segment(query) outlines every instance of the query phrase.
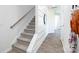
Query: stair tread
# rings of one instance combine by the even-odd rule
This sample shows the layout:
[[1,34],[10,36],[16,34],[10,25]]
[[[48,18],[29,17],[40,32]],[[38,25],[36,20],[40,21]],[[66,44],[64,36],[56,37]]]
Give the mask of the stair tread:
[[18,43],[15,43],[14,46],[15,47],[24,51],[26,51],[26,49],[27,49],[29,44],[27,45],[22,44]]
[[29,35],[33,36],[35,34],[33,33],[28,33],[24,32],[21,34]]
[[35,30],[35,28],[26,28],[25,31],[26,29],[29,30]]
[[22,40],[28,42],[32,41],[30,40],[32,39],[25,38],[21,36],[17,39]]
[[35,24],[30,24],[27,26],[35,26]]
[[35,22],[35,18],[34,17],[31,21],[32,23],[32,21]]
[[20,35],[25,38],[32,39],[33,35],[25,34],[24,33]]
[[35,22],[30,22],[29,25],[35,25]]
[[32,25],[33,26],[30,25],[28,26],[27,27],[27,28],[34,29],[36,27]]
[[35,22],[35,20],[30,21],[33,22]]
[[30,25],[31,26],[35,26],[35,24],[36,23],[33,22],[29,23],[28,27]]
[[35,25],[35,22],[30,22],[29,25]]
[[25,31],[28,30],[26,31],[31,31],[35,32],[35,29],[31,29],[27,28],[23,30]]
[[24,30],[25,34],[26,33],[34,34],[36,32],[33,30]]
[[35,22],[34,18],[32,21],[31,19],[31,22]]

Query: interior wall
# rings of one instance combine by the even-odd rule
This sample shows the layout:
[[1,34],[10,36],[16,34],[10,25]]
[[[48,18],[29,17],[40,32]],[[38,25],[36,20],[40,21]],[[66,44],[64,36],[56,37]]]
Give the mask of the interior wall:
[[65,52],[70,52],[69,44],[69,40],[70,30],[70,25],[71,13],[71,5],[61,5],[60,9],[61,7],[61,9],[60,13],[61,11],[60,16],[61,25],[65,25],[61,27],[61,39],[63,46]]
[[[72,7],[71,5],[60,5],[60,6],[58,6],[59,9],[52,9],[52,8],[49,8],[48,11],[47,15],[48,15],[47,24],[48,24],[47,29],[48,29],[48,33],[53,33],[55,29],[58,35],[59,34],[61,38],[61,40],[63,45],[64,52],[69,53],[70,51],[69,37],[70,37],[70,19],[71,19]],[[78,46],[77,46],[77,52],[79,52],[79,37],[77,41],[78,43],[77,44]],[[60,23],[56,26],[56,23],[55,22],[57,22],[56,19],[58,19],[59,18],[59,21],[58,22]],[[57,11],[57,13],[56,14],[59,14],[57,16],[55,16],[55,13]],[[57,18],[57,17],[59,17]],[[58,16],[59,15],[59,16]],[[56,17],[56,18],[55,17]],[[59,33],[58,33],[59,32]],[[61,34],[61,35],[60,34]]]
[[47,19],[47,25],[48,33],[54,33],[55,25],[55,10],[51,8],[48,8]]
[[37,33],[45,29],[46,28],[46,24],[48,23],[44,24],[44,14],[48,13],[47,12],[47,10],[46,6],[42,6],[38,5],[40,6],[36,6],[36,17],[37,15],[36,20],[36,31]]
[[[58,9],[58,12],[60,16],[59,15],[60,20],[59,18],[59,23],[58,28],[59,26],[58,30],[60,30],[61,37],[62,45],[63,43],[63,48],[65,52],[70,52],[69,44],[69,40],[70,30],[70,25],[71,11],[71,5],[62,5],[58,7],[61,9]],[[56,27],[55,24],[55,11],[56,13],[55,9],[48,9],[47,14],[47,32],[49,33],[53,33],[56,28],[54,27]],[[39,27],[40,30],[42,27]],[[39,23],[41,23],[40,21]],[[57,17],[58,17],[58,16],[57,15]]]
[[36,28],[35,26],[36,30],[36,31],[32,39],[28,49],[26,50],[29,52],[35,52],[33,53],[37,52],[38,49],[41,45],[45,39],[48,33],[47,32],[47,26],[46,28],[47,24],[47,20],[46,22],[47,19],[45,19],[45,25],[44,22],[44,15],[48,16],[47,15],[46,12],[47,14],[47,7],[45,6],[37,5],[35,9],[36,9],[36,18],[35,22]]
[[60,6],[59,5],[53,6],[55,5],[50,5],[52,6],[47,6],[48,10],[47,15],[47,25],[48,33],[53,33],[57,30],[58,30],[60,26],[59,22],[60,24],[60,19],[59,21],[60,17]]
[[27,5],[0,5],[0,52],[7,52],[5,51],[10,50],[8,49],[12,47],[10,46],[14,43],[12,42],[15,41],[17,36],[19,35],[19,32],[23,30],[23,29],[26,25],[29,20],[34,16],[34,11],[35,13],[34,9],[31,13],[32,14],[30,14],[26,17],[12,29],[9,27],[12,25],[17,21],[24,15],[26,14],[24,13],[27,13],[30,9],[34,7],[35,6]]

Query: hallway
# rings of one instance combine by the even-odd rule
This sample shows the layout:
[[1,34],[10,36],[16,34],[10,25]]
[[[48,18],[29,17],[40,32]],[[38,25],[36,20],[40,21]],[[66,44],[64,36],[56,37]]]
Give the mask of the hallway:
[[59,38],[59,36],[55,33],[53,34],[48,34],[48,37],[47,35],[46,39],[38,50],[37,53],[64,53],[62,43]]

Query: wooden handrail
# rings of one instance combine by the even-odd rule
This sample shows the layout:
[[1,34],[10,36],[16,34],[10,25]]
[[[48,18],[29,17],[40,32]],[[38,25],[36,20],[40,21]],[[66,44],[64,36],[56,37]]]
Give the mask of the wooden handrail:
[[32,11],[32,9],[36,8],[34,7],[30,10],[22,17],[15,23],[11,26],[9,27],[11,28],[15,27],[16,23],[17,24],[26,16]]

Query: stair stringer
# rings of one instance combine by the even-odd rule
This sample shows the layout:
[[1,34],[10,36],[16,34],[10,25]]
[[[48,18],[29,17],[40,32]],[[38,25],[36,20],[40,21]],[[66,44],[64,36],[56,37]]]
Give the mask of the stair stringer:
[[26,51],[28,52],[26,53],[36,53],[39,48],[45,39],[48,34],[44,29],[43,31],[42,31],[39,33],[35,33],[28,47]]

